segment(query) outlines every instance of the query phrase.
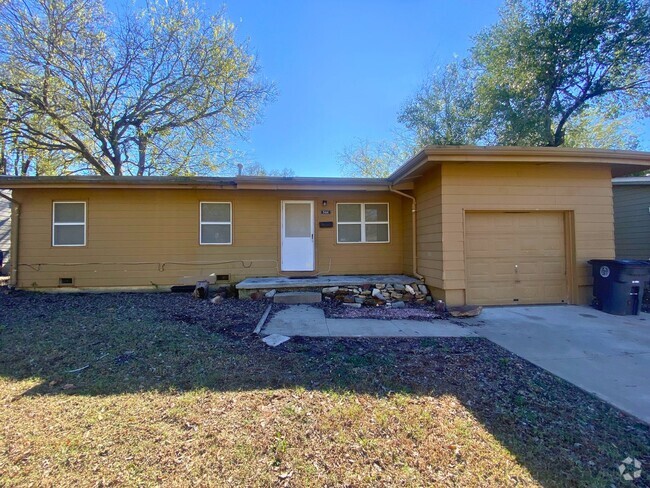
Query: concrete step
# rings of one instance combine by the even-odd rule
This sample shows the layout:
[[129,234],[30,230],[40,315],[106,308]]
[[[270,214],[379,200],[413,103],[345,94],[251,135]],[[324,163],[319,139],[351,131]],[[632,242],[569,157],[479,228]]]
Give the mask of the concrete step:
[[316,303],[321,302],[322,298],[322,294],[319,292],[286,292],[282,293],[276,293],[273,298],[274,303],[293,304],[299,304]]

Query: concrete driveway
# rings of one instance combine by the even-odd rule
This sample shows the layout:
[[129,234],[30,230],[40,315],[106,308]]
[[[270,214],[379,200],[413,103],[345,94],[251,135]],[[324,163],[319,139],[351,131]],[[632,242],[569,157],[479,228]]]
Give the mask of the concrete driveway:
[[650,424],[650,314],[643,313],[638,316],[615,316],[603,313],[587,307],[573,306],[546,306],[520,307],[487,308],[474,322],[483,324],[475,329],[478,334],[562,378],[599,397]]

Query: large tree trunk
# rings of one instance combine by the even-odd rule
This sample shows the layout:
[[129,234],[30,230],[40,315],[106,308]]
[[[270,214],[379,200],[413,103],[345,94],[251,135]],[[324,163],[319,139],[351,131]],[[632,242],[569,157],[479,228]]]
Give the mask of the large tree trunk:
[[138,126],[138,173],[137,171],[138,176],[143,176],[146,168],[146,156],[147,142],[147,138],[143,131]]

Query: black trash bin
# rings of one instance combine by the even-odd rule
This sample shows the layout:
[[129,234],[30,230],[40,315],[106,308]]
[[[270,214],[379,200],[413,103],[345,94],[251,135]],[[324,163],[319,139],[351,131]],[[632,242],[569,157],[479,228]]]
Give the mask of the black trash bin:
[[638,315],[642,305],[645,286],[650,280],[650,262],[637,260],[613,260],[595,259],[588,262],[592,265],[593,279],[593,307],[608,313],[618,315]]

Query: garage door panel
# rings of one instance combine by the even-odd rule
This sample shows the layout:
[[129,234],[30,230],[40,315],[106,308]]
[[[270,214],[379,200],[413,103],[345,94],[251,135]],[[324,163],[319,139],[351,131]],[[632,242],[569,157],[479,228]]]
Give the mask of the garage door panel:
[[496,258],[492,260],[486,259],[473,259],[467,263],[469,273],[473,276],[475,283],[489,286],[493,283],[501,281],[513,282],[515,277],[514,266],[510,259],[500,258]]
[[497,296],[504,297],[511,297],[515,292],[515,288],[512,283],[506,284],[498,284],[479,286],[473,290],[474,294],[474,303],[477,303],[490,301],[490,304],[496,305],[512,303],[512,299],[503,299],[500,301],[494,301],[495,290]]
[[564,229],[564,218],[562,212],[498,212],[492,213],[466,212],[465,248],[466,252],[466,284],[468,301],[479,304],[556,303],[564,302],[567,298]]

